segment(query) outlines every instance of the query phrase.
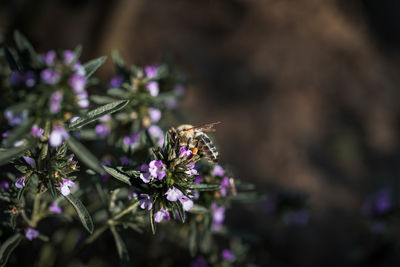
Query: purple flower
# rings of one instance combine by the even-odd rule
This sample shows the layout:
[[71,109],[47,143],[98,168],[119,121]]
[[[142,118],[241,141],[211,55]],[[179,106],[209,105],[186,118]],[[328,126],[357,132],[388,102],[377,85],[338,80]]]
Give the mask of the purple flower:
[[178,200],[181,202],[182,206],[185,211],[189,211],[193,206],[194,205],[193,201],[189,198],[185,196],[183,196]]
[[156,123],[160,120],[161,116],[161,111],[157,109],[153,108],[149,108],[148,110],[150,118],[152,121],[152,122]]
[[168,211],[164,209],[160,209],[159,211],[154,214],[154,218],[155,222],[159,223],[163,220],[169,221],[170,219],[170,215]]
[[234,256],[232,252],[228,249],[224,249],[222,252],[222,257],[223,259],[228,261],[232,261],[234,260]]
[[33,87],[36,83],[36,77],[34,73],[35,72],[29,71],[27,72],[26,72],[24,76],[25,84],[28,87]]
[[161,147],[163,145],[164,141],[164,133],[161,129],[161,128],[155,125],[153,125],[148,128],[149,135],[150,134],[154,139],[155,137],[158,141],[157,140],[157,145]]
[[154,97],[158,95],[159,94],[159,90],[158,83],[156,82],[149,82],[146,87],[147,87],[147,89],[150,93],[150,95]]
[[152,197],[150,195],[146,194],[142,194],[144,193],[140,194],[139,205],[142,209],[144,209],[151,210],[152,206]]
[[24,141],[23,140],[19,140],[19,141],[14,142],[13,146],[15,147],[19,147],[23,145],[24,143]]
[[180,153],[179,157],[181,158],[185,158],[189,157],[192,153],[193,152],[189,149],[187,150],[185,146],[182,146],[180,149]]
[[110,120],[111,119],[111,115],[109,114],[108,114],[104,116],[99,119],[101,122],[106,122]]
[[373,195],[369,196],[364,203],[362,209],[365,214],[370,216],[375,214],[380,215],[385,213],[391,209],[392,207],[392,200],[391,195],[388,189],[385,188],[380,190]]
[[72,51],[70,50],[66,50],[63,52],[64,62],[69,65],[70,64],[74,61],[75,57],[75,53]]
[[72,181],[71,180],[62,178],[62,182],[60,186],[61,194],[65,196],[69,195],[70,193],[70,188],[71,188],[75,187],[75,183]]
[[23,157],[27,164],[28,164],[32,167],[35,167],[36,166],[35,161],[34,159],[30,157],[25,156]]
[[16,71],[15,71],[11,72],[11,73],[9,77],[9,82],[11,86],[16,86],[23,82],[24,81],[24,77],[23,76],[20,72]]
[[52,129],[54,130],[51,132],[49,141],[51,146],[56,147],[60,146],[62,144],[63,140],[68,138],[69,136],[69,135],[65,129],[61,126],[56,126]]
[[103,182],[107,182],[111,176],[110,174],[106,173],[101,176],[103,181]]
[[144,183],[148,183],[154,179],[154,177],[152,177],[147,171],[146,173],[142,173],[140,174],[140,178]]
[[195,260],[191,262],[190,267],[207,267],[210,265],[208,265],[206,260],[202,256],[198,256]]
[[44,129],[43,129],[36,125],[33,125],[31,129],[31,134],[36,137],[39,138],[41,138],[44,132]]
[[185,166],[189,167],[188,168],[185,172],[186,174],[190,176],[197,175],[198,175],[198,171],[195,168],[195,163],[193,162],[191,162]]
[[72,68],[76,73],[77,74],[81,76],[85,76],[86,72],[85,69],[80,62],[76,62],[73,66]]
[[166,173],[166,168],[164,164],[163,164],[161,160],[155,161],[157,160],[154,160],[149,163],[149,172],[151,175],[151,176],[160,180],[161,180],[165,177]]
[[3,182],[1,182],[0,185],[0,189],[5,190],[9,189],[9,183],[5,181]]
[[61,76],[60,72],[56,70],[52,69],[44,69],[41,73],[41,79],[42,79],[44,83],[49,84],[56,84],[60,80]]
[[98,124],[95,128],[95,132],[102,138],[104,138],[109,134],[111,129],[110,128],[108,125],[104,124]]
[[203,182],[203,177],[199,175],[195,177],[197,178],[194,179],[194,183],[197,184],[199,184],[202,180]]
[[6,131],[2,133],[2,138],[6,138],[10,135],[11,131],[9,130]]
[[139,133],[134,133],[129,136],[125,136],[123,139],[123,142],[128,146],[132,146],[138,143],[139,141]]
[[216,176],[224,176],[225,172],[223,168],[219,165],[215,165],[215,166],[213,170],[213,175]]
[[225,218],[225,207],[222,206],[218,207],[219,206],[215,203],[212,204],[213,219],[213,223],[212,227],[213,231],[219,231],[221,228]]
[[116,76],[114,77],[113,77],[109,83],[109,88],[118,88],[122,85],[123,81],[123,77],[121,76]]
[[39,236],[39,232],[36,230],[32,228],[28,227],[27,229],[26,227],[25,234],[26,238],[31,241]]
[[84,76],[76,75],[78,74],[73,74],[69,79],[69,81],[68,82],[71,87],[75,93],[82,93],[84,90],[86,83],[86,79]]
[[227,190],[229,187],[230,186],[229,177],[224,177],[221,182],[221,188],[220,193],[221,191],[222,196],[226,196],[227,194]]
[[130,165],[132,162],[128,157],[124,156],[120,158],[121,164],[124,165]]
[[23,177],[20,177],[20,179],[19,177],[15,183],[16,188],[21,189],[24,187],[25,187],[25,179],[27,178]]
[[50,205],[49,210],[49,211],[53,212],[57,214],[61,214],[62,213],[62,209],[55,203],[54,203]]
[[50,112],[54,114],[55,113],[57,113],[60,109],[61,108],[60,104],[63,97],[62,93],[59,90],[51,95],[50,104]]
[[156,77],[157,75],[158,66],[146,66],[145,69],[145,73],[147,77],[151,79]]
[[40,55],[41,58],[44,63],[49,66],[53,65],[56,57],[56,52],[53,50],[51,50],[44,54]]
[[172,202],[176,201],[181,198],[183,197],[183,193],[178,189],[174,187],[172,188],[170,188],[165,194],[167,195],[167,199]]
[[5,112],[5,116],[8,121],[9,125],[14,126],[21,124],[27,117],[27,111],[25,110],[19,113],[14,113],[13,111],[7,110]]

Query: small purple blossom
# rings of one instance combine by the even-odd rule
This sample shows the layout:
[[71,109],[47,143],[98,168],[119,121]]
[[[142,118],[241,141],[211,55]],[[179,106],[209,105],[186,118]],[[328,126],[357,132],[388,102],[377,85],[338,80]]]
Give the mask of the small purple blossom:
[[3,182],[1,182],[0,185],[0,189],[5,190],[9,189],[9,183],[5,181]]
[[44,83],[49,84],[54,84],[58,83],[61,77],[61,75],[59,71],[52,69],[44,69],[41,73],[41,79],[42,79]]
[[44,129],[41,128],[37,125],[33,125],[31,129],[31,134],[36,137],[39,138],[41,138],[44,132]]
[[227,194],[227,190],[229,187],[230,186],[229,177],[224,177],[221,182],[221,188],[220,193],[221,191],[222,196],[226,196]]
[[139,141],[139,133],[134,133],[129,136],[125,136],[123,139],[123,142],[128,146],[132,146],[138,143]]
[[36,83],[36,77],[34,73],[35,72],[29,71],[27,72],[26,72],[24,76],[25,84],[28,87],[33,87]]
[[56,57],[56,52],[53,50],[49,51],[48,52],[41,55],[40,56],[43,62],[48,66],[49,66],[53,65]]
[[154,160],[149,163],[149,173],[150,173],[152,177],[159,179],[157,180],[161,180],[165,177],[166,173],[166,168],[164,164],[163,164],[161,160],[155,161],[157,160]]
[[120,158],[121,164],[124,165],[128,165],[132,164],[132,159],[131,161],[128,157],[124,156]]
[[387,188],[383,188],[385,189],[381,189],[374,194],[368,197],[364,203],[362,209],[365,214],[369,216],[376,214],[379,215],[383,214],[390,210],[392,207],[392,198],[390,192]]
[[10,110],[6,110],[5,112],[5,116],[9,124],[9,125],[13,126],[20,125],[27,117],[27,111],[25,110],[19,113],[14,113],[14,112]]
[[158,83],[156,82],[149,82],[146,87],[147,87],[147,89],[150,93],[150,95],[154,97],[158,95],[159,94],[159,90]]
[[23,145],[24,143],[24,141],[23,140],[19,140],[19,141],[14,142],[13,146],[15,147],[19,147]]
[[144,183],[148,183],[154,179],[147,171],[146,173],[142,173],[140,174],[140,178]]
[[199,175],[195,177],[194,182],[195,184],[199,184],[202,180],[203,181],[204,178],[201,176]]
[[185,172],[186,174],[190,176],[197,175],[198,175],[198,171],[195,168],[195,163],[193,162],[191,162],[185,166],[189,167],[188,168]]
[[23,82],[24,81],[24,77],[23,76],[20,72],[16,71],[15,71],[11,72],[11,73],[9,77],[9,82],[11,86],[16,86]]
[[122,85],[123,81],[123,77],[121,76],[116,76],[114,77],[113,77],[109,83],[109,88],[118,88]]
[[109,134],[111,129],[110,128],[108,125],[104,124],[98,124],[97,126],[96,124],[95,131],[99,137],[104,138]]
[[152,206],[152,197],[150,195],[146,194],[142,194],[144,193],[140,194],[139,205],[142,209],[144,209],[151,210]]
[[25,187],[25,179],[27,178],[23,177],[20,177],[20,179],[19,177],[15,183],[16,188],[21,189],[24,187]]
[[70,193],[70,188],[71,188],[75,187],[75,183],[72,181],[71,180],[62,178],[62,182],[60,186],[61,194],[65,196],[69,195]]
[[155,222],[159,223],[163,220],[169,221],[170,219],[170,215],[168,211],[164,209],[161,209],[154,214],[154,218]]
[[85,76],[86,72],[84,67],[83,66],[80,62],[75,62],[75,63],[72,68],[76,73],[77,74],[81,76]]
[[31,241],[39,236],[39,232],[36,230],[32,228],[28,227],[27,229],[26,227],[25,234],[26,238]]
[[214,169],[213,170],[213,175],[218,176],[224,176],[225,174],[225,172],[223,168],[219,165],[215,165]]
[[34,159],[30,157],[25,156],[23,157],[25,161],[25,162],[31,166],[31,167],[35,167],[36,165],[35,161]]
[[75,53],[73,51],[69,50],[65,50],[63,53],[64,62],[69,65],[70,64],[74,61],[75,57]]
[[63,97],[62,93],[59,91],[57,91],[52,94],[50,98],[50,112],[54,114],[55,113],[56,113],[60,110],[61,106],[60,104]]
[[2,133],[2,138],[6,138],[10,135],[11,131],[9,130],[6,131]]
[[155,125],[153,125],[148,128],[149,135],[150,134],[153,138],[157,139],[157,145],[161,147],[163,145],[164,141],[164,133],[161,129],[161,128]]
[[179,157],[181,158],[185,158],[189,157],[192,153],[193,152],[189,149],[186,149],[185,145],[184,147],[183,145],[180,149],[180,153]]
[[213,231],[219,231],[221,228],[225,218],[225,207],[222,206],[218,207],[219,206],[215,203],[212,204],[213,219],[213,223],[212,227]]
[[233,254],[229,249],[225,249],[221,252],[223,253],[221,254],[223,259],[229,261],[233,261],[235,259]]
[[178,200],[181,202],[182,206],[185,211],[189,211],[193,206],[194,205],[193,201],[189,198],[185,196],[183,196]]
[[86,79],[84,76],[76,75],[78,74],[73,74],[69,79],[68,84],[69,82],[69,86],[70,85],[74,92],[78,94],[83,92],[86,84]]
[[157,76],[158,66],[154,65],[156,66],[147,66],[144,68],[146,76],[151,79],[156,77]]
[[165,193],[167,196],[167,200],[171,201],[172,202],[176,201],[181,198],[183,197],[183,193],[178,189],[174,187],[172,188],[171,188]]
[[161,118],[162,115],[160,110],[158,109],[153,108],[149,108],[148,110],[150,118],[153,123],[157,123]]
[[111,176],[110,174],[106,173],[101,176],[101,177],[103,181],[103,182],[107,182]]
[[56,147],[60,146],[62,144],[63,140],[67,139],[69,136],[69,135],[65,129],[61,126],[55,126],[53,129],[53,130],[50,135],[49,141],[51,146]]
[[49,211],[53,212],[57,214],[61,214],[62,213],[62,209],[55,203],[54,203],[50,205],[49,210]]

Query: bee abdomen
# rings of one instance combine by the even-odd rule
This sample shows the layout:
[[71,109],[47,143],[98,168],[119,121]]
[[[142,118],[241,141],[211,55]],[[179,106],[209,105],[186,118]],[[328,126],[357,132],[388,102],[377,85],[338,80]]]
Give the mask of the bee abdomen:
[[199,150],[200,154],[206,158],[209,162],[216,163],[218,162],[218,157],[219,155],[217,150],[210,139],[209,139],[207,135],[203,134],[199,136]]

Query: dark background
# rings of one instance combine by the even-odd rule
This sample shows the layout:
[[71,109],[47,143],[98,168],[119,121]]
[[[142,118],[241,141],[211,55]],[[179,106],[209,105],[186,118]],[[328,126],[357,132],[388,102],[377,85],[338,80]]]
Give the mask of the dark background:
[[[31,1],[16,0],[0,2],[0,25],[7,41],[11,39],[13,29],[18,29],[27,36],[40,53],[55,48],[72,48],[81,43],[84,47],[82,61],[108,54],[116,47],[129,63],[144,65],[159,62],[165,54],[171,56],[188,74],[191,84],[183,104],[184,111],[193,115],[193,124],[222,120],[214,137],[219,146],[222,163],[230,166],[237,178],[256,184],[259,192],[268,194],[282,191],[299,192],[307,196],[311,219],[307,227],[289,227],[262,210],[262,204],[239,204],[229,211],[227,221],[234,227],[247,230],[254,240],[252,251],[260,265],[285,266],[399,266],[398,246],[393,235],[376,240],[360,210],[364,197],[384,186],[397,192],[400,167],[399,133],[400,37],[400,2],[384,0],[328,0],[237,0],[147,1],[141,0]],[[114,72],[111,60],[96,73],[106,83]]]

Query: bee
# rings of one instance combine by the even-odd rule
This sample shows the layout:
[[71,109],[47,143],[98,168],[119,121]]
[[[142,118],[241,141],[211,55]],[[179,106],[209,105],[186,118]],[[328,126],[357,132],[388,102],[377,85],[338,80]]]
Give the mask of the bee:
[[214,122],[212,123],[204,124],[196,126],[185,124],[181,125],[175,129],[174,127],[169,130],[170,137],[171,136],[173,141],[180,146],[186,146],[186,148],[192,150],[193,156],[198,154],[205,157],[209,162],[213,163],[217,163],[219,154],[211,140],[206,133],[211,132],[215,132],[214,125],[221,123],[219,122]]

